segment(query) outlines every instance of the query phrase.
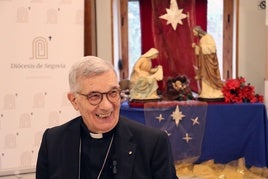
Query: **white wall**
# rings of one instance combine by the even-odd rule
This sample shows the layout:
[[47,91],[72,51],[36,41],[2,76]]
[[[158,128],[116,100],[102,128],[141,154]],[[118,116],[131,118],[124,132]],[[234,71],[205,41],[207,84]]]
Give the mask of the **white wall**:
[[112,11],[111,13],[112,7],[112,0],[96,0],[96,12],[97,32],[97,56],[99,56],[101,58],[112,61],[113,58],[112,53]]
[[265,71],[266,55],[267,44],[266,43],[266,38],[265,15],[265,10],[261,10],[258,6],[259,0],[240,0],[239,5],[239,16],[238,23],[239,21],[238,42],[238,75],[246,78],[247,82],[251,83],[255,88],[256,93],[264,95],[264,89]]
[[120,12],[113,12],[113,9],[118,11],[120,10],[120,4],[119,0],[96,0],[96,9],[97,37],[97,56],[104,59],[111,61],[114,65],[117,72],[118,78],[119,76],[118,62],[121,55],[120,52],[119,43],[120,39],[119,26],[115,26],[119,24],[119,18]]

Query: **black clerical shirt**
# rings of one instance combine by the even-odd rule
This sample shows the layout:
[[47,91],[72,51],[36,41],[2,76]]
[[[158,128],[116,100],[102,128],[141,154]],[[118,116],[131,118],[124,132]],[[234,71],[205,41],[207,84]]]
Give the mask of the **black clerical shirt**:
[[[90,132],[85,125],[82,121],[81,126],[81,162],[80,175],[80,179],[96,179],[101,171],[100,177],[100,179],[112,179],[114,178],[113,167],[113,158],[114,152],[113,148],[114,138],[112,143],[111,142],[113,137],[114,133],[114,130],[111,131],[103,134],[103,137],[98,139],[91,137]],[[104,163],[105,157],[108,152],[108,156],[106,162]],[[111,143],[111,148],[109,152],[108,150],[110,143]],[[102,173],[101,169],[104,164],[104,166]]]

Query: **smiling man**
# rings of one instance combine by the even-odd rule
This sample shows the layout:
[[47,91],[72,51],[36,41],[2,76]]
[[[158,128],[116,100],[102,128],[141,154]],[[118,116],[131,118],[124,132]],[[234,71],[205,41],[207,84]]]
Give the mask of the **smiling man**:
[[69,77],[70,92],[68,94],[68,98],[75,110],[79,111],[80,116],[60,126],[48,129],[44,133],[39,151],[36,169],[36,179],[118,179],[177,179],[172,154],[168,137],[166,133],[157,129],[147,127],[134,121],[120,117],[120,91],[118,79],[113,67],[108,61],[92,56],[87,56],[75,63],[70,70]]

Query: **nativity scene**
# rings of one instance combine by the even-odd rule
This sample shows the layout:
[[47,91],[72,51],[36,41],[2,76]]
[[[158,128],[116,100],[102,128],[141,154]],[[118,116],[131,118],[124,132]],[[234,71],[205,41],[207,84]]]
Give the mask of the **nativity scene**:
[[[141,57],[137,59],[129,78],[130,84],[130,89],[129,99],[130,103],[157,101],[170,101],[178,99],[193,100],[205,102],[225,102],[230,101],[227,92],[223,92],[225,83],[221,76],[217,50],[216,42],[213,36],[206,32],[207,28],[207,19],[206,15],[207,7],[206,0],[194,1],[195,0],[185,1],[172,0],[168,1],[149,0],[147,1],[140,1],[141,31],[141,49],[142,53]],[[171,92],[170,80],[179,76],[185,76],[187,79],[187,89],[192,92],[193,97],[177,98],[178,95],[185,95],[183,94],[177,94],[172,97],[175,91]],[[253,93],[254,99],[243,101],[254,101],[259,102],[263,101],[261,96]]]
[[[246,83],[244,78],[239,78],[235,80],[223,80],[221,76],[216,42],[213,36],[207,32],[206,11],[206,0],[197,1],[169,0],[165,1],[161,0],[140,0],[141,20],[141,26],[142,36],[141,40],[142,54],[136,61],[129,78],[129,97],[127,103],[123,103],[121,111],[123,115],[135,118],[146,125],[157,128],[166,132],[170,138],[173,156],[178,168],[178,175],[182,171],[195,167],[200,163],[204,164],[209,159],[215,159],[218,163],[232,162],[234,161],[239,162],[238,166],[243,166],[248,165],[249,157],[236,151],[230,151],[230,156],[225,151],[230,145],[224,145],[224,150],[222,150],[222,143],[227,142],[232,140],[234,136],[229,134],[229,124],[236,120],[240,121],[251,120],[244,112],[240,113],[237,117],[233,115],[238,111],[232,112],[234,106],[222,105],[217,105],[224,103],[256,103],[263,102],[263,97],[255,94],[254,89],[251,85]],[[243,129],[237,135],[238,139],[234,142],[237,146],[247,150],[244,144],[249,141],[246,139],[242,145],[239,135]],[[233,154],[245,157],[246,158],[231,158]],[[224,174],[216,178],[224,178]],[[211,154],[205,153],[211,150]],[[242,126],[235,126],[238,128]]]
[[[130,94],[129,96],[130,102],[146,102],[158,100],[173,100],[178,99],[208,101],[223,101],[223,96],[221,89],[223,85],[217,60],[216,46],[213,37],[206,33],[200,26],[205,26],[205,20],[197,17],[197,10],[192,8],[193,2],[186,2],[171,0],[169,1],[141,1],[141,16],[145,16],[152,11],[152,18],[141,18],[142,27],[146,27],[146,32],[151,32],[150,36],[142,38],[142,51],[146,52],[137,60],[132,70],[130,77]],[[190,97],[177,98],[178,96],[186,94],[173,94],[175,92],[179,93],[181,90],[172,91],[169,85],[170,79],[174,79],[180,76],[184,76],[187,80],[187,91],[191,91],[191,95],[187,94]],[[147,7],[152,6],[145,11],[142,7]],[[202,12],[206,9],[199,9]],[[152,27],[147,25],[152,23]]]

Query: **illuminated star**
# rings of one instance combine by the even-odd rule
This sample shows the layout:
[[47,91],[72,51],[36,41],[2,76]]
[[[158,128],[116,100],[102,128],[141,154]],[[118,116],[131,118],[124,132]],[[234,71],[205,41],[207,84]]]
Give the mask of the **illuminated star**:
[[163,115],[161,114],[157,117],[155,118],[158,119],[159,123],[160,122],[165,119],[161,116]]
[[179,108],[177,104],[175,111],[171,114],[173,115],[171,115],[176,124],[176,126],[178,126],[180,122],[180,119],[181,121],[183,117],[185,117],[185,115],[183,115],[181,111],[180,112]]
[[170,3],[170,9],[166,8],[166,11],[167,13],[159,17],[159,18],[167,20],[167,25],[170,24],[171,24],[174,30],[176,30],[177,26],[177,24],[181,24],[182,26],[183,22],[182,24],[182,19],[183,19],[187,17],[187,15],[182,13],[183,9],[179,9],[178,5],[177,4],[176,0],[171,0]]
[[195,124],[199,125],[198,117],[191,119],[193,121],[193,125],[197,125]]
[[184,138],[183,136],[183,140],[185,140],[188,144],[189,142],[192,138],[190,137],[188,133],[187,132]]
[[167,134],[169,136],[172,134],[170,133],[166,130],[164,130]]

